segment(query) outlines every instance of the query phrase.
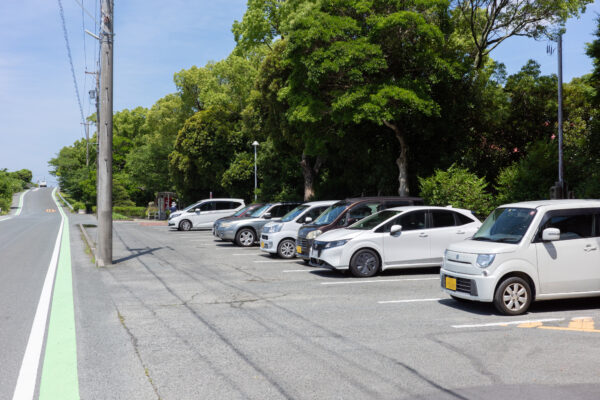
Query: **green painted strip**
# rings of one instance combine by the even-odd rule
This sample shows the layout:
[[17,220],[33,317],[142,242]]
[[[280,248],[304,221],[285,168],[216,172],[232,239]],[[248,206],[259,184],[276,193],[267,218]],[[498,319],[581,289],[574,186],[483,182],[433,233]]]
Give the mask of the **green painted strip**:
[[77,353],[72,280],[69,226],[68,219],[61,207],[56,204],[64,220],[63,234],[61,240],[61,245],[52,302],[40,388],[40,400],[52,400],[59,399],[64,400],[79,399],[79,391],[77,367]]

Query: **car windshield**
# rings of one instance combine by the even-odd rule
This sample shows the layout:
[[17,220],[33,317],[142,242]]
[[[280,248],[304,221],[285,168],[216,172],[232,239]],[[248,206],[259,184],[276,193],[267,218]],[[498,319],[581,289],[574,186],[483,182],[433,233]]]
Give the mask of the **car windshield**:
[[252,206],[248,206],[244,207],[232,215],[236,217],[241,215],[242,214]]
[[385,210],[367,217],[349,226],[347,229],[368,230],[372,229],[391,218],[403,212],[401,211]]
[[294,219],[310,206],[305,205],[301,205],[288,212],[281,220],[281,222],[288,222]]
[[263,212],[271,206],[269,205],[265,205],[252,212],[250,215],[251,218],[255,218],[260,217]]
[[343,203],[339,204],[335,204],[331,206],[327,209],[314,221],[314,225],[327,225],[331,223],[348,207],[349,203]]
[[537,211],[529,208],[498,208],[491,213],[482,225],[478,231],[472,238],[472,240],[511,243],[515,244],[520,242],[528,229]]

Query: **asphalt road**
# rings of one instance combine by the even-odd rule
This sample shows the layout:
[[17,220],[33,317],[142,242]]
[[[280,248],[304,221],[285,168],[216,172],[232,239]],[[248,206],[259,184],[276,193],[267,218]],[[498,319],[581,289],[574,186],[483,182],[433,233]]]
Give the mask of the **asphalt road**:
[[11,399],[14,390],[44,281],[50,262],[60,224],[60,216],[50,195],[52,188],[32,190],[27,192],[23,198],[23,207],[19,216],[14,216],[16,210],[13,206],[11,218],[4,217],[0,222],[0,305],[0,341],[2,348],[0,355],[0,399]]
[[[496,315],[491,305],[458,303],[439,292],[438,269],[395,271],[370,279],[356,279],[336,272],[305,267],[301,262],[285,261],[263,255],[257,248],[243,249],[213,239],[209,232],[179,232],[131,223],[115,223],[115,265],[98,272],[118,312],[119,318],[133,345],[138,367],[146,373],[145,388],[154,391],[154,398],[171,399],[217,398],[222,399],[323,399],[327,398],[354,399],[501,399],[510,398],[541,399],[596,399],[600,397],[600,349],[596,344],[600,338],[600,299],[539,303],[527,315],[515,318]],[[91,399],[101,390],[101,385],[87,393]],[[132,398],[149,398],[147,393]]]
[[[332,271],[309,268],[300,263],[264,256],[257,248],[243,249],[213,239],[208,231],[178,232],[134,222],[114,223],[114,266],[95,268],[75,224],[96,224],[93,216],[69,215],[78,390],[81,399],[498,399],[600,399],[600,347],[600,299],[537,303],[527,315],[515,318],[496,315],[491,305],[458,303],[439,291],[438,269],[391,271],[370,279],[357,279]],[[27,193],[22,215],[0,222],[2,324],[0,328],[1,358],[0,399],[11,397],[43,279],[59,224],[57,213],[50,212],[49,189]],[[60,368],[44,365],[42,370],[52,369],[58,382],[62,379]]]

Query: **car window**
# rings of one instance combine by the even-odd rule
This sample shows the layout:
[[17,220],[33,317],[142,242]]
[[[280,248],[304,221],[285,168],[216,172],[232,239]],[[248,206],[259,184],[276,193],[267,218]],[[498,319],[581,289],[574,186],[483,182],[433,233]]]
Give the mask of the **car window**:
[[276,205],[269,210],[270,213],[272,218],[276,218],[283,217],[289,210],[289,206],[285,205]]
[[596,237],[600,237],[600,214],[595,214],[595,225],[594,236]]
[[459,226],[475,222],[474,219],[472,219],[465,215],[460,213],[454,213],[456,217],[457,223],[458,227]]
[[311,209],[305,214],[303,218],[304,220],[308,217],[312,218],[313,222],[314,221],[329,207],[325,206],[320,206],[322,207],[315,207]]
[[355,207],[351,209],[342,217],[337,225],[344,226],[354,223],[366,217],[376,213],[380,204],[379,202],[375,203],[366,203]]
[[553,212],[551,217],[544,224],[540,230],[540,234],[544,229],[551,228],[556,228],[560,230],[560,240],[568,240],[592,237],[593,225],[593,215],[591,212],[587,213],[574,214],[570,213],[555,213]]
[[216,204],[216,210],[228,210],[237,208],[240,204],[236,202],[224,201],[217,201]]
[[256,218],[261,216],[263,212],[264,212],[268,209],[269,205],[264,205],[253,211],[250,215],[251,218]]
[[[348,229],[369,230],[374,228],[391,218],[403,211],[385,210],[367,217],[349,226]],[[376,232],[381,232],[386,231],[385,229],[389,224],[388,232],[391,226],[388,222],[383,230],[379,230]]]
[[211,211],[215,209],[215,203],[217,202],[211,201],[210,202],[206,202],[200,205],[200,211]]
[[425,219],[426,213],[425,209],[420,211],[409,212],[402,214],[397,220],[397,224],[402,226],[402,231],[408,231],[413,230],[424,229],[426,226]]
[[306,210],[309,206],[305,205],[300,205],[295,208],[287,213],[282,219],[281,221],[284,222],[288,222],[292,220]]
[[454,212],[450,211],[438,210],[431,210],[432,222],[432,227],[437,228],[455,226],[455,221]]

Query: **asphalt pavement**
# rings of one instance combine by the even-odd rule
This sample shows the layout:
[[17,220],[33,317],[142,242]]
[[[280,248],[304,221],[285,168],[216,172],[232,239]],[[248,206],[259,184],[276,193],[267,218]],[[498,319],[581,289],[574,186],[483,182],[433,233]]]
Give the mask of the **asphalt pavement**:
[[[358,279],[334,271],[312,268],[294,260],[283,260],[265,255],[257,247],[246,249],[214,239],[208,231],[177,232],[142,221],[114,223],[114,265],[96,269],[77,224],[95,225],[94,216],[70,214],[68,218],[76,344],[78,391],[81,399],[483,399],[596,399],[600,397],[599,375],[600,299],[535,303],[528,314],[517,317],[498,316],[491,305],[458,302],[441,293],[438,268],[389,271],[370,279]],[[21,215],[0,223],[2,323],[0,327],[1,353],[0,398],[11,398],[35,309],[61,219],[52,211],[49,189],[27,193]],[[47,360],[42,369],[55,369]]]

